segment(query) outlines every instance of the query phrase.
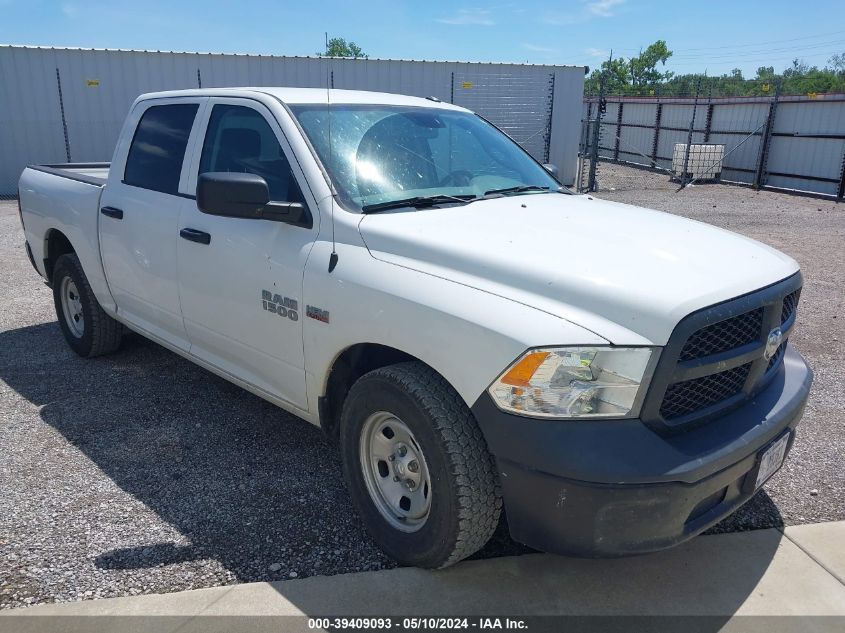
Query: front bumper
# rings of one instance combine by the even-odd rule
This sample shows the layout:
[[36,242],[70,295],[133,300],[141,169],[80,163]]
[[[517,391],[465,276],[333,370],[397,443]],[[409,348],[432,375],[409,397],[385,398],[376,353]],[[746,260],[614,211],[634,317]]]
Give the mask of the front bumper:
[[673,546],[697,535],[738,508],[753,496],[759,453],[786,432],[790,434],[788,454],[809,393],[813,373],[792,346],[787,346],[783,364],[768,386],[743,407],[684,433],[662,436],[638,420],[549,421],[518,416],[500,411],[485,392],[472,408],[497,462],[509,527],[514,540],[547,552],[596,557],[643,553]]

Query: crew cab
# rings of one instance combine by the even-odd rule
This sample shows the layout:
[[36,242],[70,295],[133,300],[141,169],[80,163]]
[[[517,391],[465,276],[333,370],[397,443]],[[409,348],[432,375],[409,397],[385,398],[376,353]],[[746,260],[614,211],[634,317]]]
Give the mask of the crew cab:
[[791,448],[813,375],[788,339],[795,326],[802,276],[795,260],[754,240],[678,216],[573,194],[511,139],[477,114],[439,100],[355,91],[283,88],[176,90],[139,96],[127,116],[111,163],[30,166],[20,176],[19,197],[27,251],[36,270],[52,288],[58,323],[70,347],[85,358],[115,351],[125,329],[133,330],[317,426],[340,445],[345,480],[353,504],[378,546],[401,563],[437,568],[453,564],[484,546],[504,514],[512,538],[540,550],[586,556],[614,556],[660,550],[695,536],[747,502],[782,464]]

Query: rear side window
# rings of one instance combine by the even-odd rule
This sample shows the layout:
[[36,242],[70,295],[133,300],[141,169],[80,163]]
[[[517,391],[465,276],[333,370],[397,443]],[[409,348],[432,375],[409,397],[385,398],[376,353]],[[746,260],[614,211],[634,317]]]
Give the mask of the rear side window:
[[171,104],[151,107],[145,111],[138,125],[128,154],[124,177],[125,184],[171,194],[177,194],[182,165],[190,133],[198,108],[198,104]]
[[218,104],[213,107],[206,133],[198,174],[209,172],[242,172],[255,174],[264,178],[268,185],[270,200],[278,202],[302,202],[303,198],[284,153],[270,125],[260,113],[248,107],[224,104]]

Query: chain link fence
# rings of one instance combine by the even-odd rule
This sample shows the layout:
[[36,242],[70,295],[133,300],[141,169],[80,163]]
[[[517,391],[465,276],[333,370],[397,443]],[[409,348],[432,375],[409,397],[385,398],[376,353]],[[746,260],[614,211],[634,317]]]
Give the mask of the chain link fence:
[[[623,164],[664,173],[679,191],[690,184],[723,182],[808,193],[842,200],[845,195],[845,94],[803,95],[781,95],[775,86],[771,96],[741,97],[715,97],[705,94],[700,81],[694,95],[665,97],[657,96],[635,97],[598,94],[584,99],[577,185],[583,193],[602,189],[602,164]],[[614,177],[613,189],[625,187],[625,181]]]

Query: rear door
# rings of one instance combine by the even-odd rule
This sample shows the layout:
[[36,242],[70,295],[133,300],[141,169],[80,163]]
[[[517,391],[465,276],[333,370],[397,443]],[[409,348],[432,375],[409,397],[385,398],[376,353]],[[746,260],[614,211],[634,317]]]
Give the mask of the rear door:
[[178,227],[187,237],[178,241],[179,292],[186,330],[191,343],[191,353],[277,398],[304,410],[307,406],[302,331],[305,310],[301,302],[304,267],[317,232],[316,206],[290,147],[272,113],[260,103],[251,99],[210,98],[204,117],[202,135],[197,138],[190,179],[194,193],[199,172],[246,172],[261,175],[268,183],[272,202],[303,202],[312,212],[314,226],[296,226],[276,221],[212,216],[199,211],[194,200],[183,207]]
[[135,131],[131,136],[124,134],[122,142],[126,146],[118,148],[101,201],[99,224],[100,245],[105,273],[120,315],[129,323],[180,349],[189,349],[180,307],[177,271],[178,214],[188,197],[179,187],[187,180],[189,147],[206,98],[181,98],[144,101],[138,104],[131,114],[127,126]]

